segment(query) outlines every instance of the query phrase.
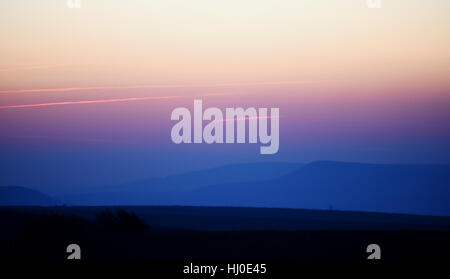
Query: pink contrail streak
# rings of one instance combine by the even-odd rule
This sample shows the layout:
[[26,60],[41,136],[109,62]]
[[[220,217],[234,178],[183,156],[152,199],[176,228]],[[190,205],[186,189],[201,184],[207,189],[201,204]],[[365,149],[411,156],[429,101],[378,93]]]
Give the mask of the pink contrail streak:
[[5,66],[28,66],[45,65],[50,65],[50,63],[46,63],[32,62],[28,62],[26,63],[2,63],[1,62],[0,67]]
[[56,67],[60,66],[58,65],[41,65],[39,66],[34,66],[18,67],[10,68],[0,69],[0,72],[6,72],[17,71],[28,70],[45,69]]
[[50,106],[63,105],[82,104],[103,103],[124,102],[133,101],[150,100],[169,99],[178,98],[182,98],[185,96],[158,96],[156,97],[142,97],[128,98],[112,99],[96,100],[74,101],[62,102],[44,103],[38,104],[16,105],[4,106],[0,106],[0,109],[13,108],[22,108],[35,107]]
[[238,120],[242,120],[259,119],[267,119],[276,118],[280,118],[280,116],[254,116],[256,117],[252,117],[236,118],[228,118],[220,120],[215,120],[212,122],[225,122]]
[[9,93],[42,93],[59,92],[82,91],[102,90],[111,89],[153,89],[176,88],[201,88],[222,87],[245,86],[254,86],[277,85],[294,85],[308,83],[308,81],[278,81],[274,82],[254,82],[232,83],[220,83],[202,84],[180,85],[141,85],[119,86],[104,86],[82,87],[53,88],[41,89],[28,89],[8,90],[4,90],[0,91],[0,93],[4,94]]
[[[0,106],[0,109],[15,108],[41,107],[44,106],[66,105],[77,104],[82,104],[103,103],[124,102],[131,101],[154,100],[164,99],[183,98],[187,98],[188,96],[175,95],[173,96],[162,96],[140,97],[122,98],[110,99],[90,100],[76,101],[56,102],[46,103],[34,104],[16,105]],[[198,95],[198,97],[219,96],[226,96],[236,94],[236,92],[225,92],[221,93],[210,93]]]

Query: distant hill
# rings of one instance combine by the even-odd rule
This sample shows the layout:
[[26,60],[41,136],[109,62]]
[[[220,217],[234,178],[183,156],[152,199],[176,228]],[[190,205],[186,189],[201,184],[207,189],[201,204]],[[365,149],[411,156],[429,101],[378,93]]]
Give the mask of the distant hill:
[[171,196],[175,193],[189,192],[220,183],[230,183],[247,182],[264,181],[269,179],[273,179],[292,172],[303,165],[299,163],[277,163],[246,163],[229,165],[181,174],[164,177],[153,177],[146,179],[125,184],[109,185],[98,187],[91,187],[87,189],[80,189],[77,193],[71,192],[61,195],[61,199],[70,203],[79,204],[94,204],[98,205],[107,204],[116,204],[115,201],[125,202],[125,204],[138,204],[142,202],[141,197],[148,198],[150,192],[158,196],[163,197]]
[[201,205],[240,206],[244,204],[248,206],[295,208],[322,209],[333,209],[359,211],[368,211],[439,215],[450,215],[450,165],[401,165],[350,163],[322,161],[308,164],[290,173],[279,178],[258,183],[236,183],[211,186],[194,192],[184,199],[194,205]]
[[304,165],[280,164],[275,168],[272,164],[262,165],[255,164],[250,167],[233,166],[196,172],[165,178],[158,181],[151,180],[133,184],[118,185],[103,191],[87,193],[73,193],[66,198],[70,203],[75,205],[182,205],[205,206],[242,206],[288,208],[323,209],[383,212],[450,216],[450,165],[409,165],[352,163],[321,161]]
[[28,188],[16,186],[0,186],[0,206],[9,206],[24,205],[31,206],[29,205],[49,206],[53,206],[59,204],[56,200],[38,191],[33,190]]

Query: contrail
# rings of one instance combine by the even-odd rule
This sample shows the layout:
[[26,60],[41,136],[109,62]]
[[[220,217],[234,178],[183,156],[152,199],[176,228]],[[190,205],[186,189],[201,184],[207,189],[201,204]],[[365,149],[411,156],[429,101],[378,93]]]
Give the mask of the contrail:
[[230,121],[241,120],[262,119],[280,118],[280,116],[256,116],[254,117],[235,118],[229,118],[213,120],[212,122],[226,122]]
[[171,85],[140,85],[118,86],[104,86],[82,87],[51,88],[41,89],[26,89],[8,90],[4,90],[0,91],[1,94],[14,93],[43,93],[60,92],[83,91],[103,90],[132,89],[159,89],[182,88],[204,88],[223,87],[246,86],[255,86],[278,85],[293,85],[309,83],[308,81],[276,81],[274,82],[252,82],[230,83],[215,83],[205,84]]
[[60,102],[44,103],[36,104],[16,105],[4,106],[0,106],[0,109],[13,108],[24,108],[35,107],[50,106],[63,105],[82,104],[103,103],[124,102],[133,101],[150,100],[169,99],[178,98],[182,98],[185,96],[156,96],[154,97],[144,97],[126,98],[112,99],[92,100],[76,101]]
[[[121,98],[109,99],[90,100],[74,101],[58,102],[44,103],[34,104],[16,105],[0,106],[0,109],[15,108],[25,108],[34,107],[51,106],[62,105],[83,104],[102,103],[125,102],[131,101],[154,100],[166,99],[183,98],[192,97],[190,96],[172,95],[174,96],[162,96],[140,97]],[[210,93],[199,95],[203,97],[214,96],[228,96],[237,93],[235,92],[225,92],[221,93]]]
[[40,65],[38,66],[34,66],[18,67],[10,68],[0,69],[0,72],[8,72],[15,71],[28,70],[45,69],[56,67],[60,66],[58,65]]
[[43,63],[33,62],[29,62],[27,63],[2,63],[1,62],[0,67],[5,66],[23,66],[40,65],[51,65],[48,63]]

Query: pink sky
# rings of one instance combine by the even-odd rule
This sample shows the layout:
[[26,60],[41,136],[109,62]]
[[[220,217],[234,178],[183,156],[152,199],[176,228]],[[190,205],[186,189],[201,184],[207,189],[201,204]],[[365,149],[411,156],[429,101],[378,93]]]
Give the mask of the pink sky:
[[[0,1],[0,152],[19,169],[27,162],[31,167],[42,158],[49,159],[49,165],[63,163],[65,159],[84,155],[82,162],[86,163],[101,157],[110,162],[109,154],[118,154],[113,163],[120,167],[134,166],[136,172],[128,178],[139,178],[142,162],[153,162],[151,171],[158,174],[195,166],[200,167],[223,163],[263,160],[252,147],[230,146],[187,147],[173,145],[170,139],[170,112],[177,107],[192,108],[194,99],[202,98],[204,107],[280,107],[280,150],[271,160],[305,162],[320,159],[387,162],[450,162],[450,140],[450,0],[401,0],[383,1],[382,9],[368,9],[364,0],[304,0],[238,0],[82,1],[82,9],[68,9],[64,1]],[[43,170],[34,174],[39,178]]]

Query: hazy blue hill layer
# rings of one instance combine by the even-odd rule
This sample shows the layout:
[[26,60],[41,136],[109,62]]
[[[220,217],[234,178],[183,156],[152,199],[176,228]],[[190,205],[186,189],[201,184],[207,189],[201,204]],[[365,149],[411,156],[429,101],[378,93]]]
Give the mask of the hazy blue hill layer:
[[56,200],[40,192],[30,189],[22,187],[16,186],[0,186],[0,206],[26,205],[38,205],[51,206],[59,204]]
[[207,202],[212,205],[237,206],[244,204],[251,206],[300,208],[322,209],[327,208],[344,210],[367,211],[376,211],[421,214],[442,215],[450,215],[450,165],[392,165],[328,162],[323,161],[308,164],[287,175],[279,178],[258,183],[240,183],[216,185],[200,190],[185,198],[193,204],[198,205]]
[[146,204],[150,201],[158,203],[159,198],[163,205],[167,200],[177,196],[179,192],[189,192],[220,183],[231,183],[263,181],[276,178],[289,173],[299,168],[303,164],[295,163],[281,163],[250,163],[229,165],[181,174],[164,177],[154,177],[142,180],[124,184],[112,185],[106,185],[102,187],[91,187],[63,193],[58,195],[63,200],[73,204],[92,204],[96,205],[109,204]]
[[323,209],[384,212],[432,215],[450,215],[450,165],[409,165],[352,163],[321,161],[304,165],[284,163],[266,163],[234,165],[160,178],[154,178],[127,184],[107,186],[82,190],[68,190],[58,199],[70,205],[172,205],[217,206],[288,208]]
[[123,185],[109,186],[108,189],[124,190],[128,191],[132,190],[155,191],[165,192],[172,191],[179,192],[193,190],[219,183],[232,183],[241,182],[262,181],[278,177],[289,173],[299,168],[303,164],[291,163],[249,163],[243,164],[230,165],[182,174],[169,176],[164,178],[152,178]]

